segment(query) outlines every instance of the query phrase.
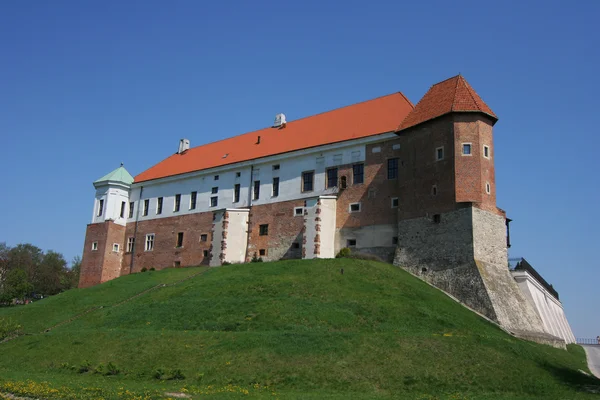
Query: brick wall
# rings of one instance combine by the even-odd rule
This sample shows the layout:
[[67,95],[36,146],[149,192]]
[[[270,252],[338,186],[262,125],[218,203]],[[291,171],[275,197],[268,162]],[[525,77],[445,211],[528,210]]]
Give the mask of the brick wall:
[[[89,224],[86,231],[79,284],[79,288],[89,287],[120,276],[121,265],[124,248],[123,247],[123,241],[125,230],[124,226],[116,224],[112,221],[107,221],[103,223]],[[120,252],[113,252],[113,243],[120,244]],[[92,250],[92,243],[97,241],[97,250]]]

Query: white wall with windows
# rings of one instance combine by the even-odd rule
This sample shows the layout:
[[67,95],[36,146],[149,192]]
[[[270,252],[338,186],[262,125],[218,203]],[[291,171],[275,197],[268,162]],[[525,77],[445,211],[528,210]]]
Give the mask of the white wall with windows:
[[129,191],[123,187],[119,186],[106,185],[97,188],[95,197],[93,214],[92,219],[92,223],[99,223],[104,222],[107,220],[113,220],[116,224],[125,225],[128,216],[129,202]]

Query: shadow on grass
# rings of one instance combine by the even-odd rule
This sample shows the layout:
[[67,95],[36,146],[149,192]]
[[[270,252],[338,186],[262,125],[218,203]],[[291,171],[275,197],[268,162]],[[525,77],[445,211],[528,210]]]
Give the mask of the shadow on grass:
[[568,368],[560,367],[546,363],[543,363],[539,365],[549,372],[558,380],[562,383],[567,385],[578,391],[588,393],[595,393],[600,394],[600,379],[599,379],[592,375],[588,375],[580,371]]

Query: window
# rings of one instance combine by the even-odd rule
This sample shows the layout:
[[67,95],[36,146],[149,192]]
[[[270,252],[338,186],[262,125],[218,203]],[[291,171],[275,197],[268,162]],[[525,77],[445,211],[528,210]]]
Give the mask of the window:
[[398,243],[398,237],[392,237],[392,243],[393,245],[397,245]]
[[310,171],[308,172],[303,172],[302,175],[302,192],[308,192],[313,191],[314,171]]
[[149,199],[145,199],[144,202],[143,216],[147,216],[149,211]]
[[258,200],[260,195],[260,181],[254,181],[253,199],[254,200]]
[[104,205],[104,201],[105,200],[101,199],[99,201],[98,211],[97,216],[102,216],[103,212]]
[[391,201],[391,207],[393,208],[397,208],[399,203],[397,196],[396,198],[392,198]]
[[234,187],[234,197],[233,202],[236,203],[240,201],[240,184],[235,184]]
[[491,188],[490,183],[486,182],[486,193],[489,194],[491,193]]
[[433,222],[437,224],[441,222],[441,215],[439,214],[434,214],[433,217]]
[[98,247],[98,242],[96,241],[94,242],[92,242],[91,249],[93,251],[97,251]]
[[208,235],[206,234],[201,234],[200,237],[200,241],[202,242],[206,242],[208,237]]
[[203,257],[208,257],[208,250],[203,250]]
[[489,151],[489,146],[485,145],[483,147],[483,153],[485,158],[490,158]]
[[356,239],[347,239],[347,247],[356,247]]
[[362,184],[364,181],[364,164],[357,164],[353,165],[353,184]]
[[471,149],[471,144],[469,143],[463,143],[462,148],[462,155],[470,155],[472,154]]
[[196,209],[197,196],[197,192],[196,191],[192,191],[194,192],[191,192],[190,201],[190,210],[192,210]]
[[181,262],[179,261],[174,261],[173,266],[177,268],[181,266]]
[[125,214],[126,203],[124,200],[121,205],[120,213],[120,217],[123,218],[124,218]]
[[133,218],[134,208],[134,202],[130,202],[129,205],[129,218]]
[[388,159],[388,163],[387,170],[388,179],[397,179],[398,175],[398,158],[391,158],[393,159]]
[[277,197],[279,194],[279,177],[275,177],[273,178],[272,189],[272,195],[273,197]]
[[259,255],[262,256],[266,256],[267,252],[266,254],[266,249],[260,249],[259,251]]
[[[217,207],[218,205],[218,197],[216,196],[214,196],[210,198],[210,207]],[[213,222],[216,218],[216,214],[214,214],[213,217]]]
[[259,235],[263,236],[268,235],[268,224],[261,224],[263,225],[259,225]]
[[437,186],[435,185],[433,185],[431,190],[431,194],[434,196],[438,195],[437,194]]
[[326,176],[327,180],[326,184],[326,188],[330,188],[337,187],[338,183],[338,169],[336,168],[329,168],[331,169],[327,169],[327,174]]
[[156,213],[157,215],[162,214],[163,204],[163,197],[159,197],[157,200],[157,206]]
[[219,175],[215,175],[214,178],[215,181],[219,180]]
[[127,247],[127,252],[132,253],[134,249],[135,239],[134,237],[130,237],[128,238]]
[[152,251],[154,246],[155,236],[154,234],[147,234],[146,236],[145,247],[145,251]]
[[303,207],[295,207],[294,210],[294,216],[302,216],[304,214],[304,210]]
[[445,159],[444,158],[444,147],[439,147],[437,148],[436,149],[436,159],[437,161]]
[[211,192],[213,194],[217,194],[218,192],[218,187],[212,187]]
[[273,164],[273,168],[274,172],[275,170],[279,170],[280,169],[280,165],[278,164],[274,165]]
[[176,194],[175,197],[174,212],[176,212],[180,211],[181,199],[181,194]]
[[183,242],[184,232],[178,232],[177,235],[176,247],[181,248],[179,247],[183,247]]
[[114,242],[112,250],[113,252],[117,252],[118,253],[120,248],[119,244],[115,243]]
[[236,178],[242,177],[241,176],[241,172],[236,172]]
[[293,242],[292,244],[292,248],[295,249],[299,249],[300,247],[300,243],[298,242]]
[[351,203],[349,206],[349,212],[353,213],[356,212],[360,212],[361,210],[361,203]]

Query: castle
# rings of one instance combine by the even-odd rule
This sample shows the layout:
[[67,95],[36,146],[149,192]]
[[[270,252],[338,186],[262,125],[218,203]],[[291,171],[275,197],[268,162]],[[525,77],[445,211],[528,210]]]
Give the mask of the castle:
[[458,298],[461,302],[522,337],[552,343],[558,335],[546,327],[539,311],[517,284],[508,269],[508,220],[505,212],[496,206],[493,130],[497,117],[461,75],[433,85],[415,107],[401,92],[289,122],[282,113],[277,115],[273,126],[195,148],[187,140],[182,138],[177,152],[133,178],[122,166],[94,182],[96,192],[92,222],[87,228],[79,287],[89,287],[139,270],[155,268],[247,262],[257,256],[266,261],[293,258],[333,258],[342,247],[373,254],[394,263]]

